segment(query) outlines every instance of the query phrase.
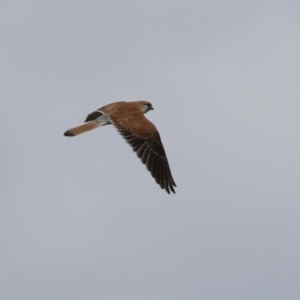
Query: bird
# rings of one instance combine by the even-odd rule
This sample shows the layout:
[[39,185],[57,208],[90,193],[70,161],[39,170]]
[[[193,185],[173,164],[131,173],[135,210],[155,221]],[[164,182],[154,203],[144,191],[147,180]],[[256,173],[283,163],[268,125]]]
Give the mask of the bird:
[[112,124],[132,148],[155,180],[157,184],[169,194],[172,192],[175,194],[175,189],[176,185],[172,175],[168,160],[158,131],[154,124],[147,119],[144,114],[154,109],[151,103],[147,101],[142,100],[138,101],[124,101],[114,102],[104,106],[88,114],[85,120],[85,124],[67,130],[63,135],[70,137],[76,136],[99,127]]

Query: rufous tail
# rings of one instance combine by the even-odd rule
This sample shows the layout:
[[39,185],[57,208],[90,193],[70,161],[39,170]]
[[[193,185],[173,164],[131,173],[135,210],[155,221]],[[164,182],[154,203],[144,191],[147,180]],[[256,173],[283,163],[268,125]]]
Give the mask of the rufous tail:
[[102,125],[97,122],[93,121],[92,121],[85,124],[81,125],[77,127],[72,128],[68,130],[63,134],[66,136],[75,136],[86,132],[96,128]]

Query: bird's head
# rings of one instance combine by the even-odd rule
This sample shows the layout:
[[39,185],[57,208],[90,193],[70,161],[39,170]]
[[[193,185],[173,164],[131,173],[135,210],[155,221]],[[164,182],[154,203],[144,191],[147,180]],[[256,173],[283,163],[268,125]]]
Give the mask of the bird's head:
[[147,101],[139,101],[139,103],[141,107],[141,109],[144,114],[151,110],[155,110],[154,109],[151,103]]

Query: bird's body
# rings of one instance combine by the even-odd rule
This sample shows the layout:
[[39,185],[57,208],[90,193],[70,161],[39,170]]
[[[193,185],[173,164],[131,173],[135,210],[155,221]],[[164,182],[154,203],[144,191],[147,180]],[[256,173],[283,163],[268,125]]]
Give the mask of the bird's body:
[[120,102],[115,102],[102,107],[91,113],[87,117],[84,124],[67,130],[64,134],[66,136],[74,136],[105,125],[113,124],[119,132],[131,146],[141,160],[146,166],[162,189],[165,189],[168,193],[172,192],[175,193],[174,188],[176,185],[173,179],[164,148],[161,142],[160,136],[154,124],[149,121],[144,115],[148,111],[153,109],[152,104],[146,101],[137,101],[127,102],[124,101]]

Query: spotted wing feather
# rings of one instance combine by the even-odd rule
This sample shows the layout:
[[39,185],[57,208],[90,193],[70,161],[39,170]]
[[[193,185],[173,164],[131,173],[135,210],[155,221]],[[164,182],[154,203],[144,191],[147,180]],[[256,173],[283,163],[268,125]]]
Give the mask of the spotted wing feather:
[[120,133],[125,139],[136,153],[151,174],[155,180],[157,184],[159,184],[161,188],[166,190],[169,195],[171,190],[175,194],[174,188],[176,185],[171,173],[170,167],[167,158],[167,157],[159,134],[157,130],[147,137],[142,137],[137,135],[131,130],[119,124],[117,125],[115,124],[117,128]]

